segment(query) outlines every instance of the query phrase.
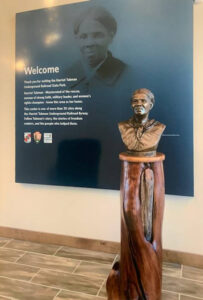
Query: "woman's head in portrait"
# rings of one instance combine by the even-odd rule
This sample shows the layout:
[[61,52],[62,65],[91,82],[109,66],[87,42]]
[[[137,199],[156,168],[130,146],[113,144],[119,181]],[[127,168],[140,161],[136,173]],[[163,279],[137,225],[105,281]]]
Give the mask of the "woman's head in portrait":
[[75,22],[74,27],[74,34],[77,40],[83,58],[87,64],[93,68],[103,62],[107,56],[109,46],[117,30],[117,23],[113,16],[104,8],[99,6],[95,6],[88,9],[81,14],[80,15]]

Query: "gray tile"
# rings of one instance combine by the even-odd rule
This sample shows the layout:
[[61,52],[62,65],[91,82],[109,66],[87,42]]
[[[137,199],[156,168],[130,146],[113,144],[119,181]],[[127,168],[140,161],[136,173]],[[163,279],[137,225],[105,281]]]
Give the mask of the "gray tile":
[[0,261],[0,276],[2,276],[15,279],[25,280],[29,280],[31,279],[33,275],[37,273],[39,269],[34,267],[26,266],[8,262],[4,261]]
[[[171,293],[166,291],[162,291],[162,296],[161,300],[179,300],[179,295],[176,293]],[[107,296],[106,289],[106,284],[104,284],[99,294],[100,297],[104,297],[105,300]]]
[[177,277],[181,277],[181,265],[179,264],[171,263],[167,263],[165,261],[162,265],[163,276],[164,275],[173,276]]
[[11,261],[9,262],[14,262],[22,256],[25,252],[23,251],[16,250],[5,248],[0,248],[0,260]]
[[[182,295],[180,295],[180,300],[197,300],[201,298],[196,298],[188,296]],[[201,299],[203,299],[202,297]]]
[[203,282],[203,269],[186,266],[183,266],[183,271],[182,275],[185,279],[186,278],[194,280],[201,281]]
[[182,278],[178,278],[169,276],[163,276],[163,290],[168,291],[170,291],[178,293],[201,298],[203,294],[203,283],[201,283],[197,282]]
[[111,269],[111,265],[103,264],[92,263],[86,262],[81,262],[81,263],[74,273],[77,274],[79,274],[91,277],[97,277],[102,279],[106,279],[108,275],[109,274]]
[[63,289],[80,292],[93,295],[96,295],[103,281],[104,280],[89,278],[84,276],[72,274],[49,270],[40,270],[40,272],[33,278],[32,282]]
[[181,264],[177,263],[167,262],[163,261],[162,266],[164,268],[177,268],[177,269],[181,268]]
[[84,294],[73,292],[63,291],[59,293],[59,295],[53,300],[105,300],[105,298],[97,297]]
[[63,247],[63,248],[59,250],[56,254],[58,256],[66,257],[74,259],[87,261],[99,263],[108,264],[112,264],[113,261],[116,255],[107,253],[93,251],[75,248],[67,247]]
[[162,291],[162,296],[161,300],[179,300],[179,294],[175,293],[165,292],[167,291]]
[[25,241],[17,240],[13,240],[7,244],[6,247],[9,248],[21,250],[32,252],[35,252],[45,254],[49,254],[51,255],[55,253],[60,247],[60,246],[48,244],[42,244]]
[[0,247],[3,247],[7,242],[8,244],[8,240],[9,241],[12,239],[2,237],[0,237]]
[[73,272],[73,271],[75,268],[80,262],[78,261],[65,258],[61,257],[57,257],[52,255],[44,255],[32,253],[27,253],[19,260],[18,261],[19,264],[24,264],[38,267],[43,268],[52,269],[60,271],[69,272]]
[[25,282],[23,282],[16,280],[5,278],[0,278],[0,293],[2,296],[9,297],[19,300],[43,300],[53,300],[54,296],[60,291],[57,289],[51,288],[37,285]]

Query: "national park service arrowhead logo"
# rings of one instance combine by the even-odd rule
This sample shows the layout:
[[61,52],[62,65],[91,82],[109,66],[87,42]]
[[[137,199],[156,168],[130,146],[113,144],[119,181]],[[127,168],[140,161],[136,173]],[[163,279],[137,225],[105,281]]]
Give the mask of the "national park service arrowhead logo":
[[33,137],[36,144],[40,143],[42,136],[42,135],[39,131],[35,131],[37,132],[34,132]]

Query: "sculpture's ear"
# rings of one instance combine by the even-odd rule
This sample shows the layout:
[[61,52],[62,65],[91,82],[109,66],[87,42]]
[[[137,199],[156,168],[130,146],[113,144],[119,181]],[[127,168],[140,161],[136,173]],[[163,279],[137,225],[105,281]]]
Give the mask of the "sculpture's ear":
[[150,106],[150,111],[153,107],[154,105],[151,101]]

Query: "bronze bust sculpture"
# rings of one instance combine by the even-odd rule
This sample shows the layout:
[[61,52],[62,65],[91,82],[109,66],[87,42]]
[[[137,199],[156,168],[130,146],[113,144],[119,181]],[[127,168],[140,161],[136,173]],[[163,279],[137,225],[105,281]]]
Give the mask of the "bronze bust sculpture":
[[152,156],[156,154],[156,150],[158,146],[159,141],[163,132],[165,128],[165,125],[153,119],[151,120],[148,119],[150,110],[153,108],[155,102],[153,93],[147,89],[143,88],[135,91],[132,96],[131,103],[132,108],[134,113],[133,117],[126,121],[121,122],[118,124],[122,139],[124,143],[127,148],[129,154],[139,156]]

